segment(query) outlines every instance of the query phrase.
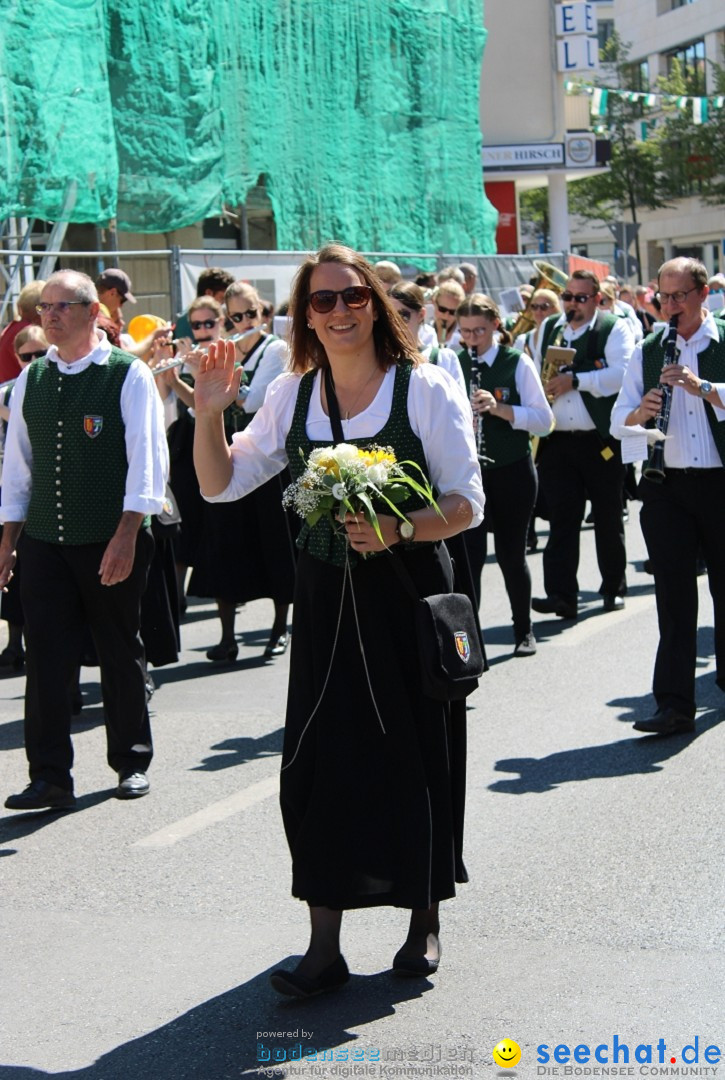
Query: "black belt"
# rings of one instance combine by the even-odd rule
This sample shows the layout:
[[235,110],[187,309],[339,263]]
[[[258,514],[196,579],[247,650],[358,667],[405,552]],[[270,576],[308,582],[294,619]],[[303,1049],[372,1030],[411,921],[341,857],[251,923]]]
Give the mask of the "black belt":
[[676,468],[665,466],[665,475],[674,475],[697,474],[699,475],[725,473],[725,467],[721,466],[717,467],[692,467]]
[[596,429],[579,430],[573,430],[561,431],[556,429],[549,438],[556,436],[570,436],[577,437],[597,435],[598,434]]

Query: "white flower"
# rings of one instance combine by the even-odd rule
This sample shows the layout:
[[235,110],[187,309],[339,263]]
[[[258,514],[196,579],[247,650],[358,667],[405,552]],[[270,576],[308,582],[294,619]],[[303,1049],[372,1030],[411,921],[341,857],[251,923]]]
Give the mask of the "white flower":
[[379,486],[385,484],[388,478],[388,472],[386,468],[383,464],[378,463],[367,467],[366,473],[367,477],[374,485]]
[[345,498],[346,492],[344,484],[340,483],[335,483],[332,488],[332,495],[335,500],[341,501]]
[[354,462],[358,457],[358,448],[352,444],[339,443],[332,452],[332,455],[339,464]]

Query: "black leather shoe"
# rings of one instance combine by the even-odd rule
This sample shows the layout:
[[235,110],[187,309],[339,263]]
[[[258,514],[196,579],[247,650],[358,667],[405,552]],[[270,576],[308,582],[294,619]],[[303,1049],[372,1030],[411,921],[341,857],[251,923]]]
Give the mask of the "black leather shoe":
[[32,781],[23,792],[8,797],[4,804],[6,808],[16,810],[51,809],[73,809],[76,805],[76,800],[73,792],[41,779]]
[[8,646],[0,653],[0,668],[8,668],[15,671],[20,671],[24,668],[25,660],[25,653],[21,649],[20,651]]
[[279,993],[289,997],[306,998],[333,991],[344,985],[350,979],[349,971],[344,957],[340,955],[334,962],[313,978],[279,969],[271,973],[270,978],[271,985]]
[[285,633],[276,638],[271,638],[264,650],[264,658],[267,659],[284,654],[287,649],[289,641],[289,636]]
[[577,607],[576,603],[571,603],[558,596],[552,596],[544,598],[533,598],[531,604],[532,609],[538,613],[545,614],[554,614],[563,619],[577,619]]
[[238,655],[238,647],[236,642],[228,643],[222,642],[217,645],[210,648],[206,653],[207,659],[219,663],[231,662],[236,660]]
[[141,771],[125,770],[118,773],[119,783],[115,793],[118,799],[129,799],[138,798],[148,794],[150,787],[148,779],[145,773]]
[[635,731],[658,734],[665,736],[690,733],[695,732],[695,722],[693,718],[672,708],[658,709],[654,716],[643,720],[636,721],[633,726]]
[[622,610],[625,606],[624,598],[618,595],[604,594],[603,597],[603,612],[612,612]]

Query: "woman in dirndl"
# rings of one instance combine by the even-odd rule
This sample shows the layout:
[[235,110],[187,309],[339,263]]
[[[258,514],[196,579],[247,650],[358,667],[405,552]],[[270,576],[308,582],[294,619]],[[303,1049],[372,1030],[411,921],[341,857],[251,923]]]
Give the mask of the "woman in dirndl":
[[389,513],[377,515],[383,542],[362,515],[347,514],[340,524],[327,517],[301,529],[294,606],[290,679],[281,774],[281,810],[292,859],[292,893],[308,904],[311,923],[310,945],[296,969],[273,972],[273,987],[285,996],[306,997],[341,987],[350,976],[339,945],[343,910],[385,905],[410,909],[408,933],[391,966],[398,975],[428,976],[437,969],[440,957],[439,902],[454,896],[456,883],[468,880],[462,856],[465,785],[465,701],[439,702],[423,695],[414,632],[414,606],[392,562],[403,561],[422,596],[451,591],[452,570],[444,539],[482,521],[483,495],[468,403],[456,385],[435,366],[423,363],[370,265],[353,250],[333,243],[305,261],[296,276],[292,299],[291,370],[274,381],[252,423],[227,446],[221,414],[239,390],[232,345],[214,346],[202,362],[196,384],[195,460],[203,496],[211,502],[239,499],[288,465],[297,479],[312,449],[332,445],[331,400],[337,401],[345,443],[392,447],[399,462],[417,462],[434,486],[441,515],[415,495],[400,505],[406,522]]

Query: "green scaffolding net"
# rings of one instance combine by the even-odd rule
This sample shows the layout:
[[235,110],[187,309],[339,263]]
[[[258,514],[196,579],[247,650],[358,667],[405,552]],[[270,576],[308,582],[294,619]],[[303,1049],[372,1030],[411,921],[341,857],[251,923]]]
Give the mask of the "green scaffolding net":
[[364,250],[495,252],[496,212],[483,194],[477,88],[485,39],[482,0],[218,0],[153,0],[0,0],[0,218],[15,216],[103,224],[115,219],[120,230],[164,233],[240,205],[262,177],[272,202],[280,249],[310,249],[334,237]]

